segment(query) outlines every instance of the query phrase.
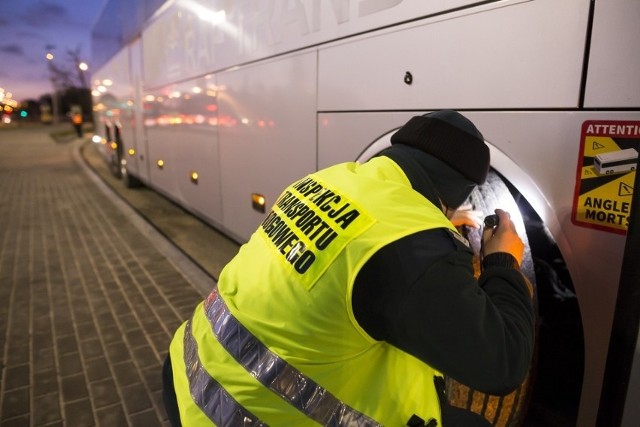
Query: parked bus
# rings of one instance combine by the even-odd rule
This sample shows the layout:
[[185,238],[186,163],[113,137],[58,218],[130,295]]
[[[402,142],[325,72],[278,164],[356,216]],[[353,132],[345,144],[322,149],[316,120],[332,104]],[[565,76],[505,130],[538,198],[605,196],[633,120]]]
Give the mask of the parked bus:
[[[508,398],[485,396],[449,383],[453,404],[472,408],[496,425],[537,425],[554,426],[635,425],[640,419],[640,361],[640,350],[635,350],[638,306],[621,310],[619,301],[631,298],[634,289],[618,286],[626,272],[622,264],[630,212],[591,213],[594,200],[608,200],[598,206],[631,206],[635,172],[604,177],[593,173],[594,158],[607,151],[637,149],[640,138],[640,30],[640,2],[632,0],[459,0],[437,1],[413,0],[206,0],[108,0],[93,30],[95,128],[107,161],[126,186],[145,185],[161,193],[238,242],[247,241],[286,184],[310,172],[342,161],[365,160],[389,145],[389,137],[412,116],[446,108],[457,109],[477,125],[490,148],[492,170],[487,183],[472,194],[470,203],[490,214],[495,207],[510,209],[527,246],[524,271],[535,284],[538,315],[537,354],[525,384]],[[619,344],[614,324],[634,340]]]

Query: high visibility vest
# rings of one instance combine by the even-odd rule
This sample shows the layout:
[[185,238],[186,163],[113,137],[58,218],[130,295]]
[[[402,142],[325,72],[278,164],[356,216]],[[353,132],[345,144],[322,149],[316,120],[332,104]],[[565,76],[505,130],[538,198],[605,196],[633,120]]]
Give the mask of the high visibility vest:
[[176,333],[170,347],[175,389],[183,425],[362,426],[404,426],[414,414],[426,422],[433,420],[442,426],[440,407],[434,380],[441,375],[430,366],[386,342],[373,339],[357,323],[352,310],[352,290],[357,274],[370,257],[382,247],[405,236],[427,229],[445,227],[457,232],[441,211],[413,189],[403,171],[388,157],[377,157],[363,164],[345,163],[312,174],[288,187],[276,202],[272,210],[234,259],[222,271],[217,287]]
[[82,124],[83,120],[81,115],[79,114],[73,114],[72,117],[72,122],[75,124]]

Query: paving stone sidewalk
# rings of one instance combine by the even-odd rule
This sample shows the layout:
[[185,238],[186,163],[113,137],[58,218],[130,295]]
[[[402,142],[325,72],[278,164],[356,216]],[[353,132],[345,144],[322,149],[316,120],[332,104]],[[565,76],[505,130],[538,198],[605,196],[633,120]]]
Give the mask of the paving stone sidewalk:
[[202,298],[202,291],[191,284],[179,263],[158,249],[158,244],[132,222],[131,214],[118,208],[88,177],[73,155],[80,141],[55,143],[44,129],[4,131],[0,135],[0,426],[151,426],[168,425],[161,400],[161,366],[173,332]]

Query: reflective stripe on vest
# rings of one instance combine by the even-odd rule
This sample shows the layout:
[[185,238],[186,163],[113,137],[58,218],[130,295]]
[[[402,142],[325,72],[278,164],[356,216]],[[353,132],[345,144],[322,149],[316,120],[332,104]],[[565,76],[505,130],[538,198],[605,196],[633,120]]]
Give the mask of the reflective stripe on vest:
[[[204,303],[204,310],[213,332],[220,343],[251,375],[294,407],[316,422],[326,426],[376,427],[381,425],[372,419],[343,403],[329,392],[272,352],[244,327],[230,312],[215,288]],[[185,329],[184,348],[184,357],[191,393],[196,404],[214,423],[228,425],[219,420],[219,412],[238,414],[251,422],[245,425],[265,425],[238,404],[202,367],[197,354],[197,344],[191,335],[190,321]],[[194,390],[204,391],[194,394]]]
[[191,395],[198,406],[215,424],[224,426],[231,425],[266,427],[267,425],[236,402],[228,392],[204,370],[198,356],[198,346],[191,332],[191,320],[186,323],[184,334],[184,359]]

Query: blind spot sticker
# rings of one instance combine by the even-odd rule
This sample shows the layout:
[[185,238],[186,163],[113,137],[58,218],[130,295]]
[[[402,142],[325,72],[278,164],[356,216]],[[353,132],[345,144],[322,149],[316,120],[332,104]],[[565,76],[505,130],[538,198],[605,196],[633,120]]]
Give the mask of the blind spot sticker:
[[574,224],[620,234],[627,234],[631,204],[640,143],[640,121],[584,121],[582,128],[572,215],[572,220]]

